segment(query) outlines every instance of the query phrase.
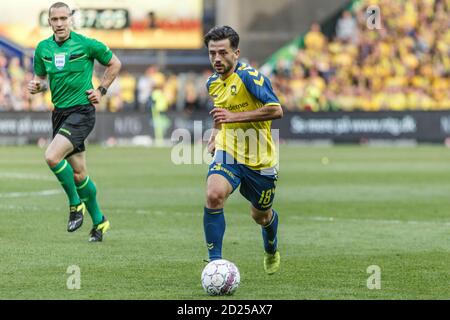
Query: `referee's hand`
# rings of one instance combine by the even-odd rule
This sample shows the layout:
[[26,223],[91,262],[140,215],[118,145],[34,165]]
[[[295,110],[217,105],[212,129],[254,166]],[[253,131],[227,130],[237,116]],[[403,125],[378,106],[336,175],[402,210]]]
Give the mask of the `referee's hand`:
[[89,101],[94,105],[95,105],[99,104],[101,96],[101,94],[98,90],[90,89],[86,91],[86,93],[88,96]]
[[35,94],[42,91],[41,82],[37,80],[31,80],[28,84],[27,88],[28,88],[29,93],[34,94]]

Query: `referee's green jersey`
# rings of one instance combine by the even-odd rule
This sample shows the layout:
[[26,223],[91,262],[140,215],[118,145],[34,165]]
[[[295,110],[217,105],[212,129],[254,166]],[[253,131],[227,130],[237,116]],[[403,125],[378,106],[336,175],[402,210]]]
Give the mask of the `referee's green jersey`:
[[71,31],[69,38],[61,44],[58,44],[52,36],[40,42],[35,50],[34,61],[34,70],[36,75],[41,76],[48,75],[50,89],[53,103],[56,108],[66,108],[74,106],[90,104],[85,90],[93,89],[92,79],[94,59],[98,60],[103,65],[107,65],[112,57],[113,53],[106,45],[94,39],[88,38],[75,32]]

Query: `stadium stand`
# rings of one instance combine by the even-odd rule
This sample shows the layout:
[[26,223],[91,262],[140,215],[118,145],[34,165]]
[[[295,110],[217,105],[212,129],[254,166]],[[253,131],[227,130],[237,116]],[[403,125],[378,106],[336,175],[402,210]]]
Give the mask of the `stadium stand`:
[[[293,111],[351,111],[356,110],[369,111],[392,110],[450,110],[450,30],[449,26],[450,0],[405,1],[385,0],[362,0],[354,2],[350,10],[344,10],[335,24],[335,31],[329,36],[323,32],[319,23],[313,23],[309,31],[304,35],[292,59],[279,58],[269,74],[285,109]],[[109,91],[107,97],[97,109],[101,111],[147,110],[154,103],[156,94],[159,99],[165,99],[166,110],[191,111],[211,108],[204,84],[211,71],[207,68],[202,72],[183,72],[163,69],[155,65],[143,67],[141,73],[125,69]],[[0,111],[48,111],[51,105],[49,94],[32,96],[26,92],[26,84],[32,77],[29,59],[20,59],[0,51]],[[366,9],[369,5],[376,5],[382,8],[382,29],[369,30],[366,24],[367,20]],[[99,82],[94,76],[94,86]]]
[[[272,73],[274,86],[280,93],[283,105],[290,110],[312,111],[351,110],[373,111],[386,110],[439,110],[450,109],[450,34],[449,21],[450,1],[429,0],[425,1],[414,0],[412,1],[373,0],[357,2],[352,12],[346,10],[337,22],[335,36],[329,39],[321,31],[319,24],[314,23],[304,37],[304,46],[298,48],[292,60],[279,59]],[[371,5],[376,5],[382,8],[382,29],[370,30],[367,26],[366,8]]]

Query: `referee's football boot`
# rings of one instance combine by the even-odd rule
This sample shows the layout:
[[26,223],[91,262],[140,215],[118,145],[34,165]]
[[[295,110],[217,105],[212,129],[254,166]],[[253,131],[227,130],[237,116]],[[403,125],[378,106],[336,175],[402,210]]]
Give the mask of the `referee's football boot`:
[[107,217],[103,216],[102,222],[97,225],[94,225],[90,232],[89,242],[100,242],[103,240],[103,236],[110,227],[110,222],[105,218]]
[[74,206],[70,206],[70,211],[68,225],[67,230],[68,232],[72,232],[76,230],[82,226],[84,216],[86,212],[86,207],[84,203]]

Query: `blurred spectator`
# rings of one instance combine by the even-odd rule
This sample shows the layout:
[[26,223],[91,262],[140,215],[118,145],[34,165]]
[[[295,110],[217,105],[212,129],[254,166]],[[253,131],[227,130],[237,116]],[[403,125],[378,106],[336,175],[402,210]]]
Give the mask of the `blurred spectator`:
[[118,112],[123,110],[124,106],[124,102],[122,96],[122,91],[123,89],[121,85],[120,77],[119,75],[116,79],[110,86],[104,100],[106,101],[106,107],[107,111],[114,112]]
[[164,114],[168,111],[169,105],[168,100],[164,92],[164,82],[162,78],[159,78],[159,80],[157,79],[155,83],[154,89],[151,95],[151,102],[150,107],[151,119],[150,124],[154,131],[155,143],[158,146],[162,146],[164,142],[164,135],[166,131],[170,126],[170,122],[169,118]]
[[139,78],[137,86],[138,86],[138,94],[137,98],[138,104],[138,109],[142,111],[145,110],[149,102],[153,88],[154,84],[154,80],[153,80],[152,76],[155,71],[154,72],[154,67],[150,66],[146,70],[144,74]]
[[157,28],[157,26],[156,15],[154,11],[150,11],[147,16],[148,20],[147,24],[148,28],[153,29]]
[[194,79],[194,75],[190,74],[186,80],[184,88],[185,94],[185,104],[184,109],[187,113],[191,113],[201,108],[199,99],[198,88],[195,83],[193,77]]
[[338,39],[344,41],[350,41],[354,43],[358,42],[357,41],[358,33],[357,23],[356,19],[352,16],[350,12],[346,10],[346,11],[343,12],[342,17],[338,20],[336,28],[336,34]]
[[321,32],[321,28],[319,24],[314,22],[311,26],[310,30],[305,36],[305,40],[304,40],[306,48],[307,49],[316,52],[321,51],[324,47],[326,43],[326,38]]
[[117,80],[120,85],[120,96],[123,103],[123,109],[127,110],[131,110],[135,109],[135,105],[136,83],[136,78],[127,71],[128,70],[123,69],[119,76]]

